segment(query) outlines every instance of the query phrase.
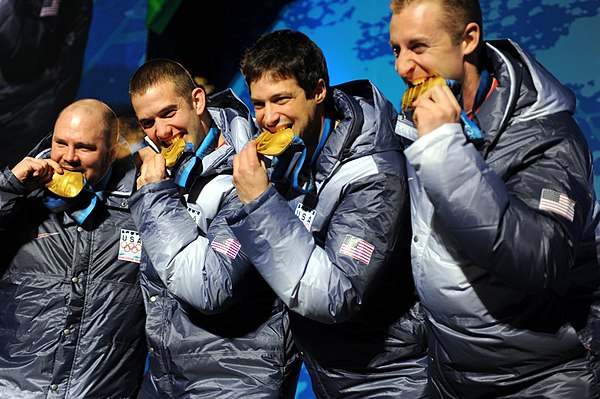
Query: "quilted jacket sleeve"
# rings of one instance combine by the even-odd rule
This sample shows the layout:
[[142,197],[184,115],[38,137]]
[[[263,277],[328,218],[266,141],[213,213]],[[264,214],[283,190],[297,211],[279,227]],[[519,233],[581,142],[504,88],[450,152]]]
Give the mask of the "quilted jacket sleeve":
[[[569,117],[554,116],[548,119],[540,118],[533,124],[514,125],[507,133],[529,143],[515,148],[506,159],[483,159],[473,146],[467,143],[459,124],[447,124],[417,141],[406,150],[407,159],[414,167],[435,210],[436,219],[441,221],[460,249],[472,262],[499,277],[516,289],[533,292],[558,285],[574,265],[577,251],[592,206],[593,196],[590,187],[589,155],[584,144],[576,136],[568,133],[569,128],[576,129]],[[506,171],[502,177],[489,165],[494,162],[511,164],[501,168]],[[544,204],[543,194],[552,194],[557,197]],[[551,135],[543,135],[544,128],[559,131]],[[529,136],[540,138],[528,142]]]
[[[130,202],[130,207],[141,237],[148,262],[147,269],[153,269],[172,293],[200,311],[208,314],[221,312],[230,306],[234,300],[239,298],[242,287],[238,288],[245,274],[251,267],[235,242],[226,240],[233,236],[223,219],[223,215],[215,214],[194,215],[198,218],[203,219],[203,223],[197,223],[182,203],[176,187],[171,179],[146,185],[133,195]],[[225,191],[218,193],[214,189],[211,193],[217,204],[218,213],[225,213],[240,206],[237,196]],[[214,239],[225,241],[230,251],[223,250],[223,246],[210,245]],[[198,224],[209,224],[208,233],[202,230]]]
[[[281,194],[272,187],[228,221],[252,262],[272,288],[293,312],[324,323],[339,323],[352,317],[361,307],[364,300],[377,286],[379,274],[385,267],[396,267],[393,257],[397,250],[399,232],[405,208],[407,190],[405,181],[399,174],[381,172],[368,156],[348,171],[340,172],[337,177],[343,181],[345,176],[352,176],[338,189],[327,191],[337,184],[334,178],[320,196],[319,203],[330,210],[327,215],[320,215],[323,211],[317,206],[317,217],[329,217],[324,241],[319,240],[307,229]],[[329,208],[329,202],[336,202]]]

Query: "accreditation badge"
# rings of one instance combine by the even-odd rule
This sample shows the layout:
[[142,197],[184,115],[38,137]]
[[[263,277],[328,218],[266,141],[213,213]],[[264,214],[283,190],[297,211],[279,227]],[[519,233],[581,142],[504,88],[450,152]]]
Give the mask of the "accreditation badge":
[[296,208],[295,210],[295,214],[303,223],[308,230],[309,231],[311,231],[312,224],[316,215],[316,211],[311,209],[306,208],[302,203],[299,203]]
[[416,141],[418,138],[418,131],[412,122],[404,117],[403,115],[399,115],[395,128],[395,133],[405,140],[412,142]]
[[133,230],[121,229],[121,233],[119,243],[119,250],[118,259],[120,260],[133,262],[140,263],[142,248],[142,241],[138,232]]

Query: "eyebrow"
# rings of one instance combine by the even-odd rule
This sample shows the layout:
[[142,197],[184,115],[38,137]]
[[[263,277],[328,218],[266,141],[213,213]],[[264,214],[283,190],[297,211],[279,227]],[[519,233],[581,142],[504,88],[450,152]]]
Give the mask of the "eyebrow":
[[253,102],[263,102],[270,101],[283,97],[294,97],[295,93],[293,91],[289,90],[284,90],[272,94],[270,95],[265,99],[259,99],[252,97],[249,99]]
[[[77,141],[74,143],[75,147],[94,148],[96,148],[98,144],[86,142]],[[61,144],[66,144],[67,142],[68,141],[59,137],[58,138],[54,138],[53,141],[58,143]]]
[[154,116],[139,119],[140,122],[145,121],[153,120],[156,119],[156,116],[162,117],[163,113],[169,112],[173,110],[179,110],[181,107],[179,103],[171,103],[156,111]]

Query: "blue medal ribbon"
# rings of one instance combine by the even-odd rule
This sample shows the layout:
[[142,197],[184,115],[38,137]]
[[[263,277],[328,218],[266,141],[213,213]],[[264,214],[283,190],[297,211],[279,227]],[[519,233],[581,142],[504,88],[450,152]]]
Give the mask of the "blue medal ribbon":
[[178,162],[171,170],[172,175],[176,185],[181,188],[189,189],[195,179],[202,171],[202,159],[207,155],[214,151],[218,143],[219,134],[219,130],[213,122],[206,137],[205,137],[196,151],[191,143],[187,143],[183,153]]
[[[459,83],[453,80],[447,79],[446,82],[455,94],[462,109],[463,108],[460,116],[462,127],[467,140],[476,145],[483,144],[484,140],[483,134],[478,126],[468,116],[464,109],[461,89]],[[483,70],[473,106],[473,112],[483,103],[491,86],[492,82],[491,76],[487,70]]]
[[[294,136],[293,141],[283,153],[273,159],[273,166],[274,170],[271,176],[271,181],[278,182],[285,179],[290,175],[291,187],[298,192],[306,194],[311,192],[314,188],[313,176],[309,174],[307,183],[302,187],[299,181],[300,174],[304,165],[307,153],[305,143],[301,138]],[[324,146],[334,126],[333,121],[329,118],[325,118],[322,135],[316,148],[313,154],[309,165],[313,165]]]

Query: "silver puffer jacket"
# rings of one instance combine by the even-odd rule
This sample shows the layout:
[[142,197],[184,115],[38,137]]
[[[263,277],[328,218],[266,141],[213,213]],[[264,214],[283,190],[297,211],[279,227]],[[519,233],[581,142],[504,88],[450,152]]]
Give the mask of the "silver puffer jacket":
[[291,310],[290,321],[294,339],[301,351],[312,381],[314,393],[320,398],[357,397],[426,398],[426,338],[410,270],[409,253],[410,228],[405,162],[400,141],[393,131],[397,113],[377,88],[367,81],[355,81],[331,88],[328,100],[327,117],[338,123],[328,136],[314,162],[307,168],[314,177],[316,189],[305,196],[281,179],[229,221],[244,250],[264,278]]
[[172,179],[145,185],[131,197],[131,209],[144,244],[142,284],[147,312],[146,333],[150,351],[149,370],[144,381],[140,398],[293,398],[301,363],[292,342],[287,314],[282,303],[259,275],[243,253],[224,218],[242,206],[231,182],[232,158],[257,132],[247,107],[229,90],[209,96],[207,107],[226,144],[215,149],[202,159],[202,173],[194,182],[188,193],[181,194]]
[[114,162],[104,195],[104,200],[84,226],[79,226],[63,213],[51,213],[42,202],[43,189],[29,193],[8,168],[0,176],[0,268],[0,398],[134,398],[140,386],[145,365],[146,347],[144,336],[145,311],[139,281],[139,244],[136,240],[130,251],[123,251],[123,246],[128,245],[136,230],[128,208],[128,198],[134,186],[135,172],[133,159],[129,156]]
[[[503,40],[487,43],[488,68],[499,83],[480,108],[476,117],[486,142],[478,148],[466,141],[460,124],[446,124],[416,141],[405,151],[409,166],[410,191],[413,220],[412,261],[416,286],[427,316],[430,355],[431,397],[468,399],[500,397],[599,398],[597,381],[590,369],[590,361],[577,333],[579,316],[586,313],[589,302],[575,300],[576,265],[595,255],[586,244],[597,222],[592,219],[595,200],[592,179],[592,159],[586,140],[572,116],[575,109],[575,96],[514,42]],[[401,119],[397,126],[397,133],[415,139],[414,127]]]

